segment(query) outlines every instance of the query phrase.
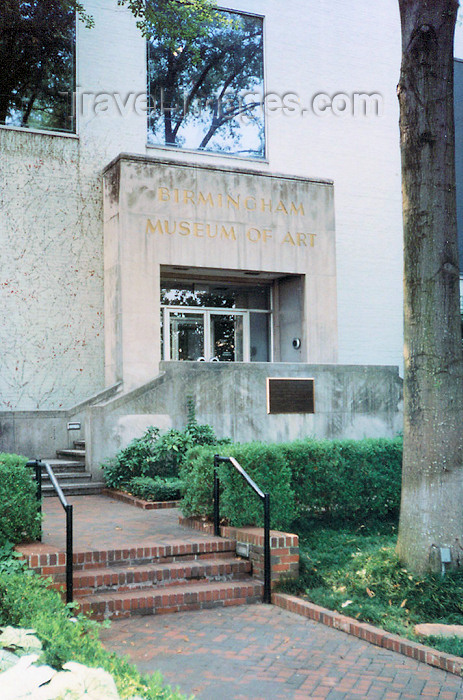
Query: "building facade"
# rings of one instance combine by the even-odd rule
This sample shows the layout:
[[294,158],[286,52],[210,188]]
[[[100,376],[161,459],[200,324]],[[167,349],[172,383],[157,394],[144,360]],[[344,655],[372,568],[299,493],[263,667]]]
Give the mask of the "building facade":
[[[158,36],[143,37],[131,13],[113,0],[88,0],[86,8],[95,21],[91,28],[67,16],[58,18],[61,43],[53,74],[54,97],[44,88],[36,94],[22,77],[0,111],[2,276],[0,404],[1,448],[46,456],[69,439],[68,422],[81,423],[93,467],[149,424],[182,426],[186,416],[185,395],[194,394],[199,420],[209,420],[220,434],[268,440],[312,434],[328,437],[390,435],[400,430],[400,370],[402,363],[402,235],[397,85],[400,63],[400,27],[397,3],[391,0],[321,3],[238,0],[228,3],[214,25],[194,41],[167,50]],[[270,410],[270,379],[313,379],[313,407],[296,412]]]

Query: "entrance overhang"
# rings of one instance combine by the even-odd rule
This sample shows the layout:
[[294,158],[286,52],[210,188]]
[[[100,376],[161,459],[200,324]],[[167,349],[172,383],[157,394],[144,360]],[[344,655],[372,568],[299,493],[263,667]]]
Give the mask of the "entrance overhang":
[[[106,168],[104,175],[105,281],[105,363],[107,385],[123,380],[126,391],[156,376],[161,359],[172,359],[172,342],[167,356],[161,341],[161,306],[161,282],[166,275],[183,281],[214,280],[229,285],[241,283],[268,284],[272,291],[269,312],[269,360],[292,362],[333,363],[337,360],[336,269],[333,192],[333,182],[257,172],[198,165],[122,154]],[[202,356],[206,359],[252,361],[250,334],[250,309],[234,305],[227,313],[208,308],[197,312],[199,332],[207,335]],[[167,310],[163,330],[172,333],[171,320],[175,319],[177,338],[183,319]],[[224,336],[235,339],[220,354],[217,348],[223,347]]]

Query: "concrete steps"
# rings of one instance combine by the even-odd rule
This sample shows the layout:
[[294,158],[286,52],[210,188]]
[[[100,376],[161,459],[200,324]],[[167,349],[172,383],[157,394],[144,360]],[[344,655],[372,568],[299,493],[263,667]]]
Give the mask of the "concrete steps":
[[[56,451],[56,459],[46,460],[52,468],[63,492],[65,496],[78,495],[82,495],[99,494],[105,486],[105,482],[96,482],[92,480],[92,476],[90,472],[86,471],[85,464],[85,441],[79,440],[73,442],[73,448],[68,448]],[[43,470],[42,493],[44,497],[52,497],[57,495],[45,470]]]

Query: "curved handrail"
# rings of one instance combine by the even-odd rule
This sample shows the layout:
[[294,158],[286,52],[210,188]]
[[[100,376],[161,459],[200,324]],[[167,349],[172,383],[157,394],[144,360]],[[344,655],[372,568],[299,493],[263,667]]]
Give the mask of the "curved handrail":
[[263,603],[271,603],[271,572],[270,549],[270,497],[269,493],[264,493],[247,473],[235,458],[231,457],[223,457],[215,454],[214,459],[214,534],[220,537],[220,483],[217,470],[219,463],[230,463],[240,474],[263,502],[264,510],[264,584]]
[[[66,603],[73,603],[73,506],[69,504],[58,482],[50,464],[39,459],[28,461],[26,466],[30,467],[34,467],[37,486],[37,499],[39,503],[39,509],[40,515],[42,510],[41,506],[42,498],[42,467],[44,467],[56,492],[62,506],[66,514]],[[40,530],[39,542],[42,538],[42,534]]]

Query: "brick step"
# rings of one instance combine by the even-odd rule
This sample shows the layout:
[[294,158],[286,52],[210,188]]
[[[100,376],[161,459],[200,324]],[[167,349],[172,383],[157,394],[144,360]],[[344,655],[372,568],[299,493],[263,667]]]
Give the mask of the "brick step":
[[85,450],[85,440],[81,439],[83,440],[77,440],[73,441],[74,448],[81,450]]
[[[73,560],[74,572],[85,571],[110,567],[119,567],[134,566],[142,564],[165,564],[219,558],[230,558],[235,556],[236,544],[235,540],[212,538],[198,541],[173,544],[153,543],[149,545],[137,546],[128,546],[115,549],[80,551],[74,551]],[[18,545],[16,549],[23,554],[29,567],[33,569],[39,574],[51,576],[57,580],[63,580],[59,576],[65,572],[65,553],[54,550],[44,551],[44,546],[38,542],[24,545]]]
[[61,457],[75,459],[82,461],[85,461],[85,456],[86,454],[85,449],[77,449],[70,448],[66,449],[57,450],[56,454],[58,458],[63,458]]
[[263,590],[263,582],[250,578],[239,581],[214,582],[173,586],[159,590],[152,587],[122,592],[102,593],[74,600],[80,605],[80,611],[94,619],[100,620],[135,615],[150,615],[189,611],[217,607],[255,603],[261,602]]
[[[96,495],[101,493],[106,486],[105,482],[84,481],[83,483],[74,481],[61,484],[60,485],[65,496],[79,495]],[[45,497],[52,497],[57,495],[51,483],[44,482],[42,488],[42,495]]]
[[222,581],[234,579],[250,574],[251,566],[250,561],[234,558],[211,558],[177,563],[149,564],[127,567],[112,567],[74,572],[74,593],[77,598],[106,591],[120,591],[151,586],[155,587],[191,584],[206,580]]

